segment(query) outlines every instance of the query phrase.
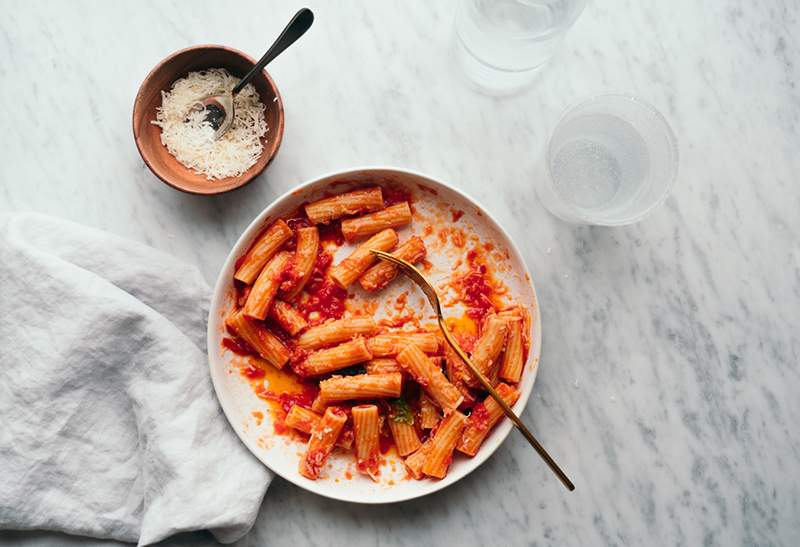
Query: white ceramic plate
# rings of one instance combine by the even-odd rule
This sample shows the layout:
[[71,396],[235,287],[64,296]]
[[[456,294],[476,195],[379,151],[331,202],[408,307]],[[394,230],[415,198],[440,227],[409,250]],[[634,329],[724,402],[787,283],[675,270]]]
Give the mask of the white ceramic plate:
[[[208,349],[211,378],[219,401],[232,427],[249,450],[270,469],[287,480],[312,492],[338,500],[363,503],[390,503],[416,498],[439,490],[463,478],[492,455],[513,427],[509,420],[503,420],[488,436],[475,457],[455,456],[447,476],[442,480],[427,479],[419,481],[407,479],[402,461],[395,455],[381,468],[381,481],[376,483],[354,471],[352,455],[333,454],[320,479],[311,481],[298,474],[299,460],[305,445],[274,433],[267,403],[259,399],[246,379],[242,378],[233,362],[237,357],[222,349],[221,342],[224,332],[224,317],[233,305],[232,278],[236,259],[246,251],[262,228],[271,222],[296,210],[302,203],[323,197],[326,193],[341,193],[353,187],[374,184],[402,187],[414,194],[415,224],[419,224],[418,215],[446,229],[458,226],[468,238],[473,234],[496,251],[495,274],[508,288],[508,301],[526,306],[531,316],[530,350],[520,386],[521,396],[513,409],[520,414],[526,405],[536,377],[541,347],[541,324],[537,300],[527,267],[516,246],[492,217],[472,199],[447,184],[413,172],[391,168],[364,168],[329,175],[303,184],[273,202],[250,224],[231,251],[222,268],[213,293],[208,324]],[[433,265],[428,275],[435,283],[447,277],[453,264],[466,249],[444,246],[437,254],[438,236],[435,232],[424,237],[429,248],[428,259]],[[422,305],[421,293],[406,279],[399,279],[378,295],[383,300],[391,299],[402,291],[409,291],[409,305],[419,306],[426,316],[433,317],[430,309]],[[419,234],[419,225],[398,230],[402,242],[411,232]],[[464,211],[457,223],[451,219],[450,211]],[[263,413],[263,421],[253,416],[253,411]],[[340,252],[350,252],[346,245]],[[334,263],[342,258],[338,253]]]

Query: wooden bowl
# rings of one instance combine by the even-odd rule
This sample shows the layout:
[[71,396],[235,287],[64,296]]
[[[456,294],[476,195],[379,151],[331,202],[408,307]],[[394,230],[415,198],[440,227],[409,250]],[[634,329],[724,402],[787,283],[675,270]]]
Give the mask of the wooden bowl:
[[210,68],[225,68],[234,76],[243,77],[257,62],[247,55],[234,49],[217,45],[198,45],[175,52],[159,63],[147,76],[142,83],[135,99],[133,111],[133,132],[136,145],[142,158],[153,174],[167,184],[184,192],[207,195],[223,193],[244,186],[261,173],[275,156],[281,144],[284,128],[284,112],[281,97],[275,84],[265,70],[251,81],[260,96],[261,101],[266,107],[265,115],[268,131],[262,139],[263,151],[257,162],[241,175],[217,180],[209,180],[181,164],[161,142],[161,129],[150,122],[156,119],[156,109],[162,102],[161,91],[168,91],[176,80],[185,77],[189,72]]

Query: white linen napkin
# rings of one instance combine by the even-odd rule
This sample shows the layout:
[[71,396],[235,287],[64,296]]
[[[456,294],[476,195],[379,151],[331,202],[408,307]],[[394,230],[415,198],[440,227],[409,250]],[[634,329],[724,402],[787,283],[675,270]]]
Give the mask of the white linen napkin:
[[209,528],[221,542],[231,542],[248,533],[272,476],[240,443],[219,409],[208,375],[205,336],[209,288],[196,269],[151,248],[72,223],[34,214],[0,215],[0,529],[42,529],[149,544],[179,532]]

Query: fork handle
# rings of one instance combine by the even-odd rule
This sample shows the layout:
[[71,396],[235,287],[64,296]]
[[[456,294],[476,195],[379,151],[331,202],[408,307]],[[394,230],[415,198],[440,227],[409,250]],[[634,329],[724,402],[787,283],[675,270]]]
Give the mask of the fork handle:
[[575,486],[563,471],[510,407],[496,391],[489,381],[477,368],[466,355],[453,338],[446,325],[440,313],[437,320],[447,342],[478,379],[484,389],[488,392],[530,444],[569,491],[573,491]]

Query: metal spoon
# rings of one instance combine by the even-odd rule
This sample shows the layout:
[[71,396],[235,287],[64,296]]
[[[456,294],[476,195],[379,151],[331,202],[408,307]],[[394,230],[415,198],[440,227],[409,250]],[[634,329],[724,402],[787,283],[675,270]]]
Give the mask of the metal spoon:
[[447,342],[477,378],[483,387],[498,404],[526,439],[569,491],[573,491],[575,486],[509,406],[496,391],[489,381],[477,368],[453,338],[445,323],[439,298],[435,290],[419,270],[409,262],[382,251],[373,249],[370,251],[380,259],[394,264],[416,284],[420,287],[432,306],[437,316],[439,326]]
[[206,109],[205,120],[215,129],[214,138],[218,139],[227,132],[233,123],[235,115],[233,97],[245,87],[264,67],[298,39],[311,27],[314,19],[313,12],[306,7],[297,12],[279,36],[264,55],[230,92],[206,97],[198,101],[194,107],[198,110]]

